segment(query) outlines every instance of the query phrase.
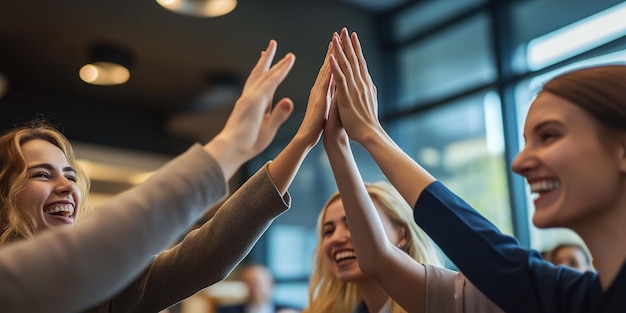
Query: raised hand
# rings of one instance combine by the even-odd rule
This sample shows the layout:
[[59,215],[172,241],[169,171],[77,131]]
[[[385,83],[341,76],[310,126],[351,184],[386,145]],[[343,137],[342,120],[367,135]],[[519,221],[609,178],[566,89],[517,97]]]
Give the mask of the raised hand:
[[284,79],[291,69],[295,61],[295,57],[291,52],[273,66],[271,64],[275,54],[277,45],[276,41],[271,40],[266,50],[261,52],[261,56],[247,79],[240,97],[236,102],[232,112],[223,129],[215,138],[205,145],[205,149],[210,152],[221,166],[226,178],[230,178],[239,167],[266,148],[273,139],[279,127],[283,124],[293,111],[293,103],[291,99],[284,98],[277,102],[276,106],[272,108],[274,94],[278,86]]
[[332,153],[338,150],[347,149],[350,153],[349,139],[347,134],[342,124],[339,113],[337,103],[337,98],[333,95],[330,109],[328,114],[328,118],[325,124],[324,129],[324,136],[323,141],[325,149],[328,153]]
[[333,86],[331,82],[332,75],[330,67],[330,55],[333,44],[329,44],[328,50],[315,82],[311,90],[307,107],[303,120],[298,130],[291,141],[268,166],[268,171],[277,189],[282,194],[284,195],[295,176],[304,159],[309,152],[319,141],[330,105],[331,97]]
[[400,148],[386,132],[378,120],[378,112],[377,91],[370,76],[356,32],[349,35],[347,29],[343,28],[340,35],[336,34],[333,37],[333,54],[330,59],[336,88],[335,95],[338,110],[342,124],[350,138],[358,142],[369,152],[385,175],[412,207],[423,189],[435,180],[434,178]]
[[349,36],[347,28],[343,28],[341,33],[333,35],[333,54],[331,58],[331,64],[336,85],[336,94],[339,113],[343,126],[351,139],[361,143],[373,132],[382,130],[378,117],[378,109],[377,90],[368,71],[366,62],[356,32]]
[[331,80],[332,74],[330,66],[330,57],[332,49],[332,43],[330,43],[322,66],[319,71],[316,81],[311,89],[307,107],[303,120],[296,134],[297,137],[305,142],[312,148],[320,139],[326,118],[330,107],[332,90]]

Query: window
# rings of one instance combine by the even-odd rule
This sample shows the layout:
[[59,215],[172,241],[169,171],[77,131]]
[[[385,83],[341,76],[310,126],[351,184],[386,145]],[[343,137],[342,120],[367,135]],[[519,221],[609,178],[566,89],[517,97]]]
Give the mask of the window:
[[510,206],[508,199],[508,188],[504,158],[504,148],[499,97],[492,91],[478,93],[427,111],[421,114],[399,119],[391,128],[395,139],[403,150],[422,165],[428,171],[506,233],[513,235]]
[[399,67],[399,98],[398,109],[404,109],[416,106],[420,103],[432,101],[490,82],[496,78],[496,73],[493,54],[490,48],[489,23],[486,14],[479,14],[453,27],[410,45],[398,51]]

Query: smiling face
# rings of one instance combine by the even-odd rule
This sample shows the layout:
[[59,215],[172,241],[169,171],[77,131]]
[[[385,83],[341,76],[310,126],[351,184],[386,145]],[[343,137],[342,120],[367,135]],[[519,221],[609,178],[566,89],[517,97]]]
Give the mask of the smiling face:
[[622,189],[620,182],[623,149],[616,140],[611,140],[615,135],[590,116],[587,112],[571,102],[547,92],[541,92],[533,103],[529,111],[524,129],[526,144],[512,165],[513,170],[526,178],[532,191],[537,196],[534,200],[535,208],[533,223],[539,227],[562,227],[577,228],[604,216],[614,209]]
[[69,164],[65,155],[59,148],[47,141],[39,139],[34,139],[22,144],[22,150],[25,160],[27,171],[27,182],[24,190],[17,195],[17,203],[19,208],[26,211],[36,222],[39,231],[53,227],[73,225],[75,221],[81,196],[76,184],[76,172]]
[[[351,234],[348,227],[345,211],[341,199],[337,199],[329,204],[325,210],[322,225],[322,238],[321,243],[324,256],[324,261],[334,274],[336,278],[344,282],[357,282],[365,278],[358,265],[354,248],[352,242]],[[379,208],[380,204],[374,201],[374,205],[378,209],[386,234],[390,241],[394,243],[400,241],[400,236],[399,232],[393,225],[387,216]]]

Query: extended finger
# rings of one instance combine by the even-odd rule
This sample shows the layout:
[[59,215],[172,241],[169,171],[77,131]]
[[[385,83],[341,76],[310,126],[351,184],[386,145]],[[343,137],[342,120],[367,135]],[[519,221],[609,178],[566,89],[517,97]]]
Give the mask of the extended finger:
[[276,52],[277,42],[272,39],[269,43],[267,48],[261,52],[261,55],[255,66],[252,70],[249,76],[247,81],[253,81],[260,75],[268,70],[272,62]]
[[331,72],[330,65],[330,56],[332,52],[332,42],[330,42],[328,46],[328,47],[323,64],[320,69],[313,88],[312,87],[312,92],[313,94],[313,90],[317,90],[319,87],[322,82],[324,84],[320,88],[326,89],[328,85],[327,84],[329,83],[328,79],[328,75],[329,77]]
[[324,62],[319,71],[318,75],[314,84],[310,91],[309,102],[313,101],[318,102],[328,102],[329,98],[326,101],[326,92],[329,87],[332,74],[332,71],[330,67],[330,60],[332,45],[330,42],[329,48],[325,57]]
[[266,119],[260,131],[260,136],[264,136],[272,138],[274,137],[280,127],[289,117],[293,111],[294,107],[293,101],[288,98],[284,98],[279,101]]
[[353,75],[352,71],[351,66],[346,56],[342,43],[341,39],[337,33],[333,37],[333,54],[337,64],[339,65],[339,70],[344,74],[341,76],[345,77],[345,81],[353,81]]
[[350,93],[350,85],[354,86],[354,80],[350,66],[345,56],[339,37],[336,33],[333,39],[333,53],[331,56],[331,67],[336,87],[337,96],[342,97],[349,97]]
[[373,82],[369,73],[362,49],[360,41],[356,32],[351,34],[351,41],[357,58],[360,71],[362,79],[368,83],[373,85]]
[[358,60],[355,52],[355,48],[352,42],[351,37],[348,32],[347,28],[343,28],[341,32],[341,40],[343,47],[344,52],[354,74],[353,74],[355,78],[360,78],[360,70],[358,66]]
[[266,72],[262,78],[259,83],[259,88],[266,91],[270,89],[272,93],[276,90],[278,86],[285,78],[290,71],[294,64],[295,60],[295,55],[292,53],[288,53],[287,55]]

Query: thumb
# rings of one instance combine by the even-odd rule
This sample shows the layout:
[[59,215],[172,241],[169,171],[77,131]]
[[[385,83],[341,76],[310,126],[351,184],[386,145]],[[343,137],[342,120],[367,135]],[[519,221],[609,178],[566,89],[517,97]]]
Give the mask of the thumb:
[[288,98],[282,98],[276,105],[274,109],[273,109],[267,122],[269,128],[275,131],[285,122],[292,113],[294,109],[294,105],[292,100]]

